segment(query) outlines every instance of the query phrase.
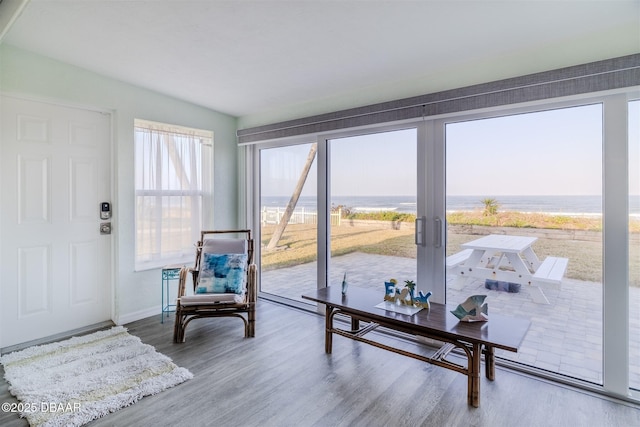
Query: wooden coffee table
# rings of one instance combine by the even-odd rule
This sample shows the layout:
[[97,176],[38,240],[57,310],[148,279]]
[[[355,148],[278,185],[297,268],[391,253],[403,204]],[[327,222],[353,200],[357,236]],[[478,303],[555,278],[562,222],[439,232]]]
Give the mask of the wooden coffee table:
[[[332,354],[332,335],[336,334],[455,371],[468,376],[467,400],[470,405],[478,408],[480,400],[480,375],[482,354],[485,356],[485,374],[490,381],[495,379],[495,361],[494,352],[496,348],[517,352],[531,324],[528,320],[491,314],[489,309],[489,322],[461,322],[449,311],[455,308],[432,302],[430,310],[424,309],[412,315],[404,314],[374,307],[383,301],[384,289],[377,291],[350,286],[347,295],[343,296],[339,285],[318,290],[313,293],[302,295],[302,298],[326,305],[326,320],[325,353]],[[365,337],[367,333],[379,327],[382,327],[409,334],[434,339],[445,344],[430,357],[392,347]],[[445,359],[453,349],[460,349],[467,358],[467,367]],[[351,319],[351,330],[341,329],[334,326],[333,320],[336,315],[345,315]],[[367,323],[361,327],[360,321]]]

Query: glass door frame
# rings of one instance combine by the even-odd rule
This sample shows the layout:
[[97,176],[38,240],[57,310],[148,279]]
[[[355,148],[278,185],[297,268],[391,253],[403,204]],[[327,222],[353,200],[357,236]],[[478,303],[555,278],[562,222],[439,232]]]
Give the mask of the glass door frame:
[[[330,179],[331,171],[331,146],[330,141],[350,137],[412,129],[417,129],[416,144],[417,155],[415,160],[412,164],[416,169],[417,176],[416,213],[417,217],[424,216],[423,190],[421,192],[421,178],[423,174],[420,167],[421,154],[424,150],[421,143],[421,123],[414,120],[391,125],[371,126],[363,128],[321,134],[317,136],[318,150],[317,155],[318,165],[318,288],[326,287],[329,283],[330,263],[331,255],[330,216],[331,183]],[[423,280],[420,275],[426,260],[423,246],[417,245],[417,270],[416,291],[428,289],[422,286]],[[384,292],[383,281],[381,277],[381,296]]]
[[[438,247],[438,233],[446,233],[445,214],[445,125],[448,123],[534,112],[597,103],[603,104],[603,289],[603,341],[603,387],[593,386],[594,391],[633,401],[640,401],[640,393],[629,390],[629,283],[628,276],[629,258],[628,201],[628,143],[627,116],[628,102],[640,98],[638,88],[617,90],[576,96],[557,101],[545,101],[435,116],[422,120],[413,120],[383,125],[306,136],[248,146],[246,156],[246,181],[254,187],[248,190],[246,212],[249,226],[259,227],[260,176],[259,161],[260,149],[300,143],[318,142],[318,286],[326,286],[329,254],[328,158],[328,139],[352,135],[413,127],[418,128],[416,165],[418,175],[417,216],[426,218],[425,245],[418,248],[418,287],[425,286],[434,293],[432,302],[446,302],[445,249],[446,235],[442,234],[442,244]],[[260,259],[260,245],[256,245],[256,259]]]
[[[593,386],[600,391],[618,397],[640,400],[640,394],[629,389],[629,279],[628,275],[629,261],[629,246],[620,242],[629,242],[628,218],[628,162],[627,110],[629,101],[637,98],[637,92],[623,92],[602,94],[598,96],[576,97],[572,100],[556,102],[539,102],[529,105],[496,109],[486,112],[461,113],[444,118],[434,119],[434,151],[442,162],[440,170],[437,163],[431,166],[439,173],[434,180],[441,183],[439,188],[432,189],[437,198],[443,202],[441,210],[436,212],[435,216],[446,214],[444,204],[446,184],[446,172],[444,168],[446,153],[445,129],[447,124],[475,120],[493,118],[601,103],[603,110],[603,152],[602,156],[603,168],[603,279],[603,387]],[[439,270],[445,270],[444,259],[435,266]],[[445,154],[439,157],[441,152]]]
[[[258,297],[263,298],[303,309],[309,309],[310,305],[276,294],[263,292],[260,287],[262,272],[262,267],[261,263],[262,255],[261,200],[261,150],[265,150],[297,145],[312,144],[318,139],[314,136],[304,135],[299,137],[276,140],[246,146],[244,152],[245,177],[243,182],[248,183],[245,200],[247,201],[244,211],[247,219],[247,227],[253,230],[254,248],[253,258],[257,268],[258,284]],[[321,225],[320,212],[321,207],[320,194],[318,194],[318,229]],[[318,272],[320,269],[322,256],[318,251]],[[319,163],[319,146],[315,161]]]

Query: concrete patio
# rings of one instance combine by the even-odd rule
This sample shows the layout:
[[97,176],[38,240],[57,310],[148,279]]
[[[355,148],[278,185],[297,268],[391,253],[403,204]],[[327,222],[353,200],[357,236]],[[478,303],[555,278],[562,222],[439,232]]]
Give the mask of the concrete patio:
[[[513,316],[528,316],[531,321],[531,327],[518,353],[500,351],[496,353],[499,357],[601,385],[603,380],[602,367],[602,284],[565,278],[560,288],[544,287],[544,292],[549,300],[549,305],[534,303],[525,286],[518,294],[486,289],[483,281],[475,280],[468,281],[459,291],[448,286],[447,302],[454,307],[472,294],[488,294],[489,315],[496,313]],[[353,253],[332,259],[331,283],[340,284],[343,273],[347,272],[349,285],[379,289],[382,298],[384,294],[384,280],[394,277],[401,283],[407,279],[415,279],[415,259],[359,253]],[[261,279],[262,292],[284,296],[297,301],[310,302],[299,298],[304,293],[316,288],[316,262],[264,272]],[[631,368],[630,383],[633,388],[640,388],[640,310],[631,310],[630,334],[632,338],[630,345],[630,358]],[[631,307],[640,307],[640,289],[631,287],[630,292]],[[449,284],[455,277],[447,277]]]

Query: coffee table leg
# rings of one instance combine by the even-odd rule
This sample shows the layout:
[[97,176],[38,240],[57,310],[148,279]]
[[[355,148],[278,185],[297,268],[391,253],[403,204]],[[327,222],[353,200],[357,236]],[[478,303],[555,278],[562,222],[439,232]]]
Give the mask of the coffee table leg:
[[485,346],[485,371],[487,379],[493,381],[495,378],[495,363],[494,348],[490,346]]
[[359,329],[360,328],[359,323],[359,319],[353,318],[352,316],[351,321],[351,326],[352,332],[357,332]]
[[332,354],[332,340],[333,318],[333,308],[328,305],[326,307],[325,322],[326,326],[325,335],[325,350],[326,354]]
[[479,407],[480,397],[480,371],[481,367],[482,345],[480,344],[473,344],[472,349],[472,356],[469,362],[471,366],[468,373],[469,376],[468,381],[468,403],[474,407]]

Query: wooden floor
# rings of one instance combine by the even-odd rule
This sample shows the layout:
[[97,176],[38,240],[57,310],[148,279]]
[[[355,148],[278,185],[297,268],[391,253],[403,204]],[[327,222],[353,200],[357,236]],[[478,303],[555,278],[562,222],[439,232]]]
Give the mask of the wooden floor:
[[[480,408],[467,405],[466,376],[341,337],[334,337],[333,355],[324,354],[324,317],[260,300],[255,338],[244,339],[241,321],[237,319],[204,319],[193,321],[186,331],[186,344],[172,344],[173,317],[162,325],[158,316],[125,325],[129,331],[171,358],[178,365],[189,369],[194,375],[193,379],[157,395],[146,397],[137,403],[89,424],[93,426],[174,426],[179,424],[194,426],[436,426],[640,426],[640,408],[498,368],[494,383],[482,378]],[[28,422],[11,413],[0,413],[0,427],[26,426]],[[8,392],[8,384],[3,379],[0,383],[0,402],[17,402]],[[398,345],[409,346],[414,345],[398,340]]]

